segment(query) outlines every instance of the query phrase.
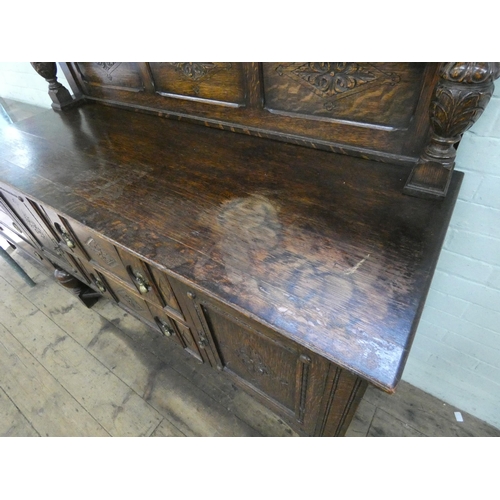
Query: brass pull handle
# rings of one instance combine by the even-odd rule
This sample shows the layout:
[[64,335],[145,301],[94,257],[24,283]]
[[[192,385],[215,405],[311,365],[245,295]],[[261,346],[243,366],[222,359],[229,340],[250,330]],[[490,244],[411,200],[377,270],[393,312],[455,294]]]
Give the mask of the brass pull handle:
[[196,298],[196,296],[193,292],[189,291],[187,293],[188,298],[192,299],[192,300]]
[[134,272],[133,274],[136,285],[140,293],[144,295],[150,291],[151,287],[149,283],[143,275],[139,272]]
[[61,235],[67,246],[72,249],[73,248],[75,248],[75,244],[68,233],[66,231],[62,230],[61,233]]
[[161,320],[157,320],[158,326],[159,324],[160,329],[165,336],[169,337],[175,334],[174,330],[166,323],[165,322]]
[[58,247],[55,247],[55,252],[58,256],[62,257],[64,256],[64,252]]
[[94,277],[93,280],[96,286],[102,294],[106,292],[106,289],[103,283],[100,279]]
[[206,338],[204,337],[200,337],[200,342],[199,340],[198,344],[201,349],[205,349],[208,345],[208,342]]

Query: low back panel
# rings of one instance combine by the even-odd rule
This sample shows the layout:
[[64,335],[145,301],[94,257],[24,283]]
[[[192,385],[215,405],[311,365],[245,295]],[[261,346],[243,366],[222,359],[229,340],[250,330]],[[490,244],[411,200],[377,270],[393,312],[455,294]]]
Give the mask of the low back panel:
[[415,163],[420,154],[429,130],[429,104],[437,79],[438,63],[288,63],[280,62],[252,63],[120,62],[66,63],[65,71],[75,89],[89,99],[177,118],[200,122],[205,125],[368,158],[406,165]]

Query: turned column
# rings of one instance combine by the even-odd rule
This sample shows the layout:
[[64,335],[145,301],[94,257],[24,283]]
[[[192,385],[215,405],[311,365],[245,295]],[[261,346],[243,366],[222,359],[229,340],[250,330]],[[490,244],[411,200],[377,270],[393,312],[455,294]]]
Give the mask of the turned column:
[[66,88],[62,84],[57,81],[57,66],[55,62],[31,62],[32,66],[38,74],[44,78],[49,84],[49,95],[52,100],[52,108],[59,111],[72,105],[76,102]]
[[470,128],[480,116],[490,99],[494,89],[493,81],[500,76],[500,63],[474,62],[447,62],[440,67],[440,78],[434,91],[430,106],[430,113],[431,133],[424,150],[406,183],[404,193],[422,197],[442,198],[446,196],[455,163],[456,148],[464,132]]

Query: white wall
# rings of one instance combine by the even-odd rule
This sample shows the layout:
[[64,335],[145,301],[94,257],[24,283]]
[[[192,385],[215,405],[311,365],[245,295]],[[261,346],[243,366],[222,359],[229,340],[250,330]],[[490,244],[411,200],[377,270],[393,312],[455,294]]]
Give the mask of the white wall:
[[[474,415],[500,428],[500,79],[496,91],[485,112],[476,125],[465,134],[458,151],[457,168],[466,173],[464,181],[441,255],[409,360],[403,375],[403,379],[457,407]],[[49,108],[51,101],[47,94],[47,83],[31,67],[29,63],[0,63],[0,97],[10,98]],[[59,81],[70,90],[61,70],[58,70]]]
[[[52,103],[51,99],[48,95],[48,84],[44,78],[37,74],[31,66],[29,62],[0,62],[0,97],[12,99],[46,108],[50,108]],[[59,82],[65,86],[71,93],[71,89],[60,67],[58,66],[57,76]]]
[[458,151],[456,168],[466,173],[464,180],[437,267],[403,379],[433,395],[500,428],[500,81],[498,79],[494,95],[480,119],[464,136]]

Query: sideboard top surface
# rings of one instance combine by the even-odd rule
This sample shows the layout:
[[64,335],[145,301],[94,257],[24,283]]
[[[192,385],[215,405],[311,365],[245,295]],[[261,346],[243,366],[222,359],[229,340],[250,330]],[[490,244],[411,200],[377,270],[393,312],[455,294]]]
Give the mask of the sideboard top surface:
[[390,392],[400,379],[463,175],[455,171],[447,198],[442,201],[416,198],[401,194],[409,168],[346,156],[219,130],[95,104],[89,104],[61,113],[47,112],[0,131],[0,180],[82,223],[175,276],[234,307],[289,338]]

